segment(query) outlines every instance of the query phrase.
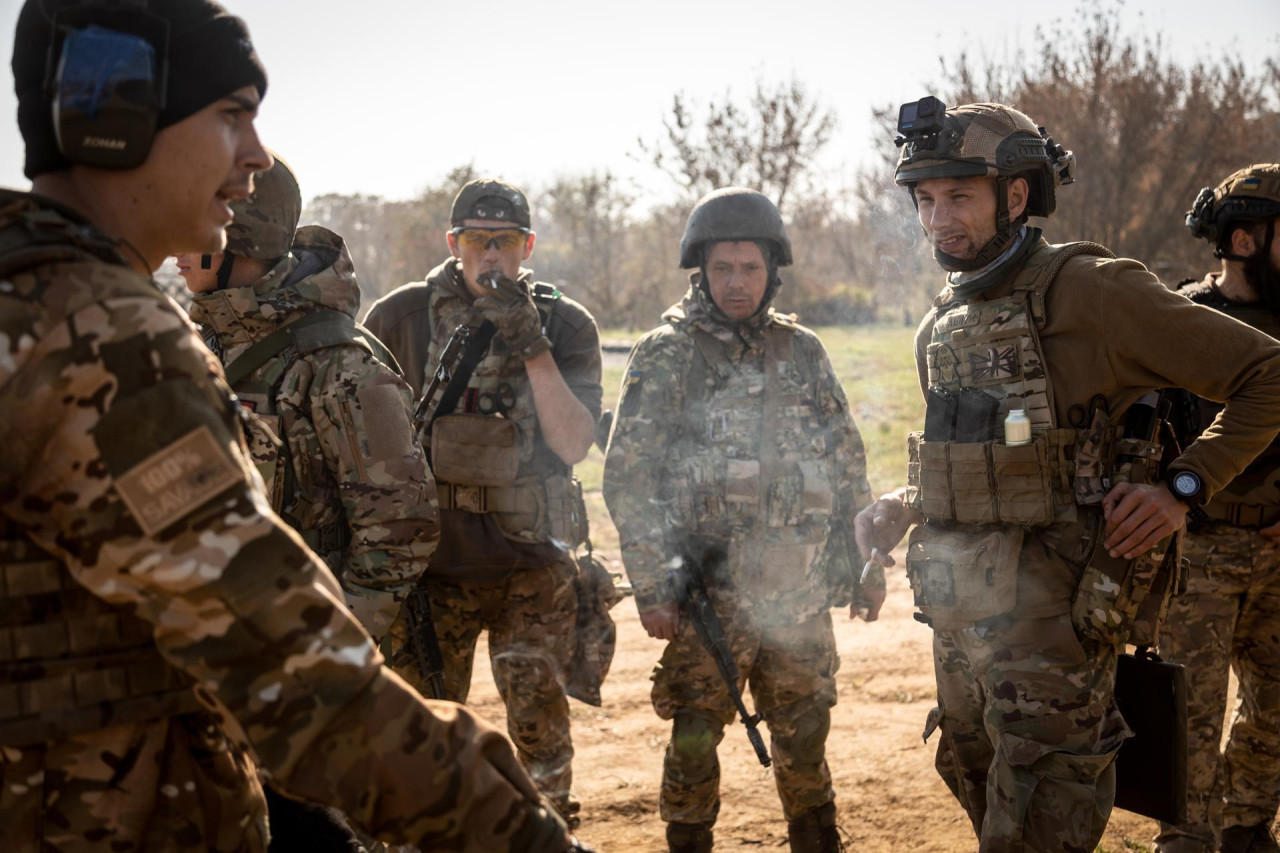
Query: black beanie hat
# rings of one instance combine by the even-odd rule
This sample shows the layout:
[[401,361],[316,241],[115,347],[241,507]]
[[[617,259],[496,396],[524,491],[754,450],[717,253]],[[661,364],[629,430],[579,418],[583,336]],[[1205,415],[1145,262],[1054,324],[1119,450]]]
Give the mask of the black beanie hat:
[[[263,96],[267,86],[265,69],[253,49],[245,23],[211,0],[145,0],[145,10],[169,23],[167,99],[158,117],[157,131],[176,123],[242,87],[253,84]],[[83,0],[27,0],[17,23],[12,62],[18,105],[19,128],[26,146],[25,173],[28,178],[72,165],[58,149],[52,118],[52,104],[44,89],[48,51],[53,38],[53,16],[58,10],[83,4]],[[154,45],[159,56],[163,45]]]

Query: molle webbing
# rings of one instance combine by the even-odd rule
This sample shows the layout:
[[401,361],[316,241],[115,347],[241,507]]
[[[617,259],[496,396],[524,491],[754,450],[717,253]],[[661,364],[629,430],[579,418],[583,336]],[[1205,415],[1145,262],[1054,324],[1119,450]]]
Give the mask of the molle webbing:
[[[757,527],[762,530],[768,526],[768,494],[770,487],[785,477],[790,467],[779,452],[778,433],[782,364],[794,362],[793,331],[785,325],[771,323],[765,327],[764,369],[765,373],[764,394],[760,429]],[[718,338],[703,330],[694,328],[690,333],[703,360],[717,378],[725,376],[734,369],[724,351],[724,345]]]
[[1280,521],[1280,505],[1255,505],[1220,501],[1216,499],[1202,509],[1210,521],[1222,522],[1240,527],[1259,528],[1268,527]]
[[1002,427],[986,441],[925,440],[917,433],[909,439],[909,503],[921,509],[930,520],[1041,526],[1072,519],[1076,501],[1073,488],[1076,450],[1082,439],[1080,430],[1061,427],[1057,422],[1053,390],[1039,337],[1045,322],[1046,292],[1065,263],[1076,256],[1114,257],[1103,246],[1085,242],[1051,246],[1041,242],[1014,278],[1008,295],[963,301],[947,290],[939,295],[932,339],[927,349],[928,387],[951,394],[979,392],[997,400],[1001,418],[1012,409],[1023,408],[1032,424],[1033,442],[1013,447],[1004,444]]
[[309,313],[267,335],[253,344],[225,368],[228,384],[234,388],[241,382],[271,360],[291,348],[299,355],[338,345],[355,344],[363,347],[399,374],[400,370],[396,360],[377,338],[344,313],[332,310],[322,310]]
[[107,603],[76,582],[57,559],[33,544],[13,525],[0,525],[0,744],[23,746],[62,738],[111,725],[148,721],[199,709],[188,677],[164,661],[154,643],[151,626],[124,607]]

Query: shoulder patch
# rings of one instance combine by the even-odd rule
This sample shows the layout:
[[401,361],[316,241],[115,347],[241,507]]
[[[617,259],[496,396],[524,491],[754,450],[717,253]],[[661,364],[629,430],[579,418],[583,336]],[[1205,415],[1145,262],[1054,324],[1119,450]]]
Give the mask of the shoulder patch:
[[208,426],[200,426],[140,462],[124,474],[116,478],[115,486],[130,513],[146,535],[153,536],[184,517],[214,497],[242,480],[242,473],[219,445]]

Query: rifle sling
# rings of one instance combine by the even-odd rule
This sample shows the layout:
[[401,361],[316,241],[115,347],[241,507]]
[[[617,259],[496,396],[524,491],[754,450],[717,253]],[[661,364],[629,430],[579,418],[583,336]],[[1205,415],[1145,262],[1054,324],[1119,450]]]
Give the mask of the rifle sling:
[[458,367],[453,373],[427,425],[425,432],[429,434],[436,419],[443,414],[452,412],[466,388],[475,369],[487,351],[498,328],[493,322],[486,320],[468,341],[467,346],[460,359]]
[[372,343],[367,339],[378,340],[347,315],[336,310],[321,310],[307,314],[259,339],[223,369],[229,386],[234,387],[291,345],[296,343],[298,333],[313,327],[329,324],[348,329],[353,341],[363,333],[366,345],[379,359],[399,373],[399,367],[395,360],[380,342]]

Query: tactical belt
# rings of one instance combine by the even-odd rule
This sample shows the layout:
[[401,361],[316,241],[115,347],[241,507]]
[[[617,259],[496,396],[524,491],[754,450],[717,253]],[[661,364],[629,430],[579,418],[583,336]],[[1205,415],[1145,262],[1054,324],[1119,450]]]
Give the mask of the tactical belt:
[[1222,522],[1238,527],[1261,528],[1280,522],[1280,505],[1259,505],[1224,502],[1213,502],[1202,508],[1210,521]]
[[453,483],[437,480],[438,506],[443,510],[461,510],[477,513],[524,513],[536,515],[540,507],[539,493],[542,489],[540,484],[524,486],[487,486]]

